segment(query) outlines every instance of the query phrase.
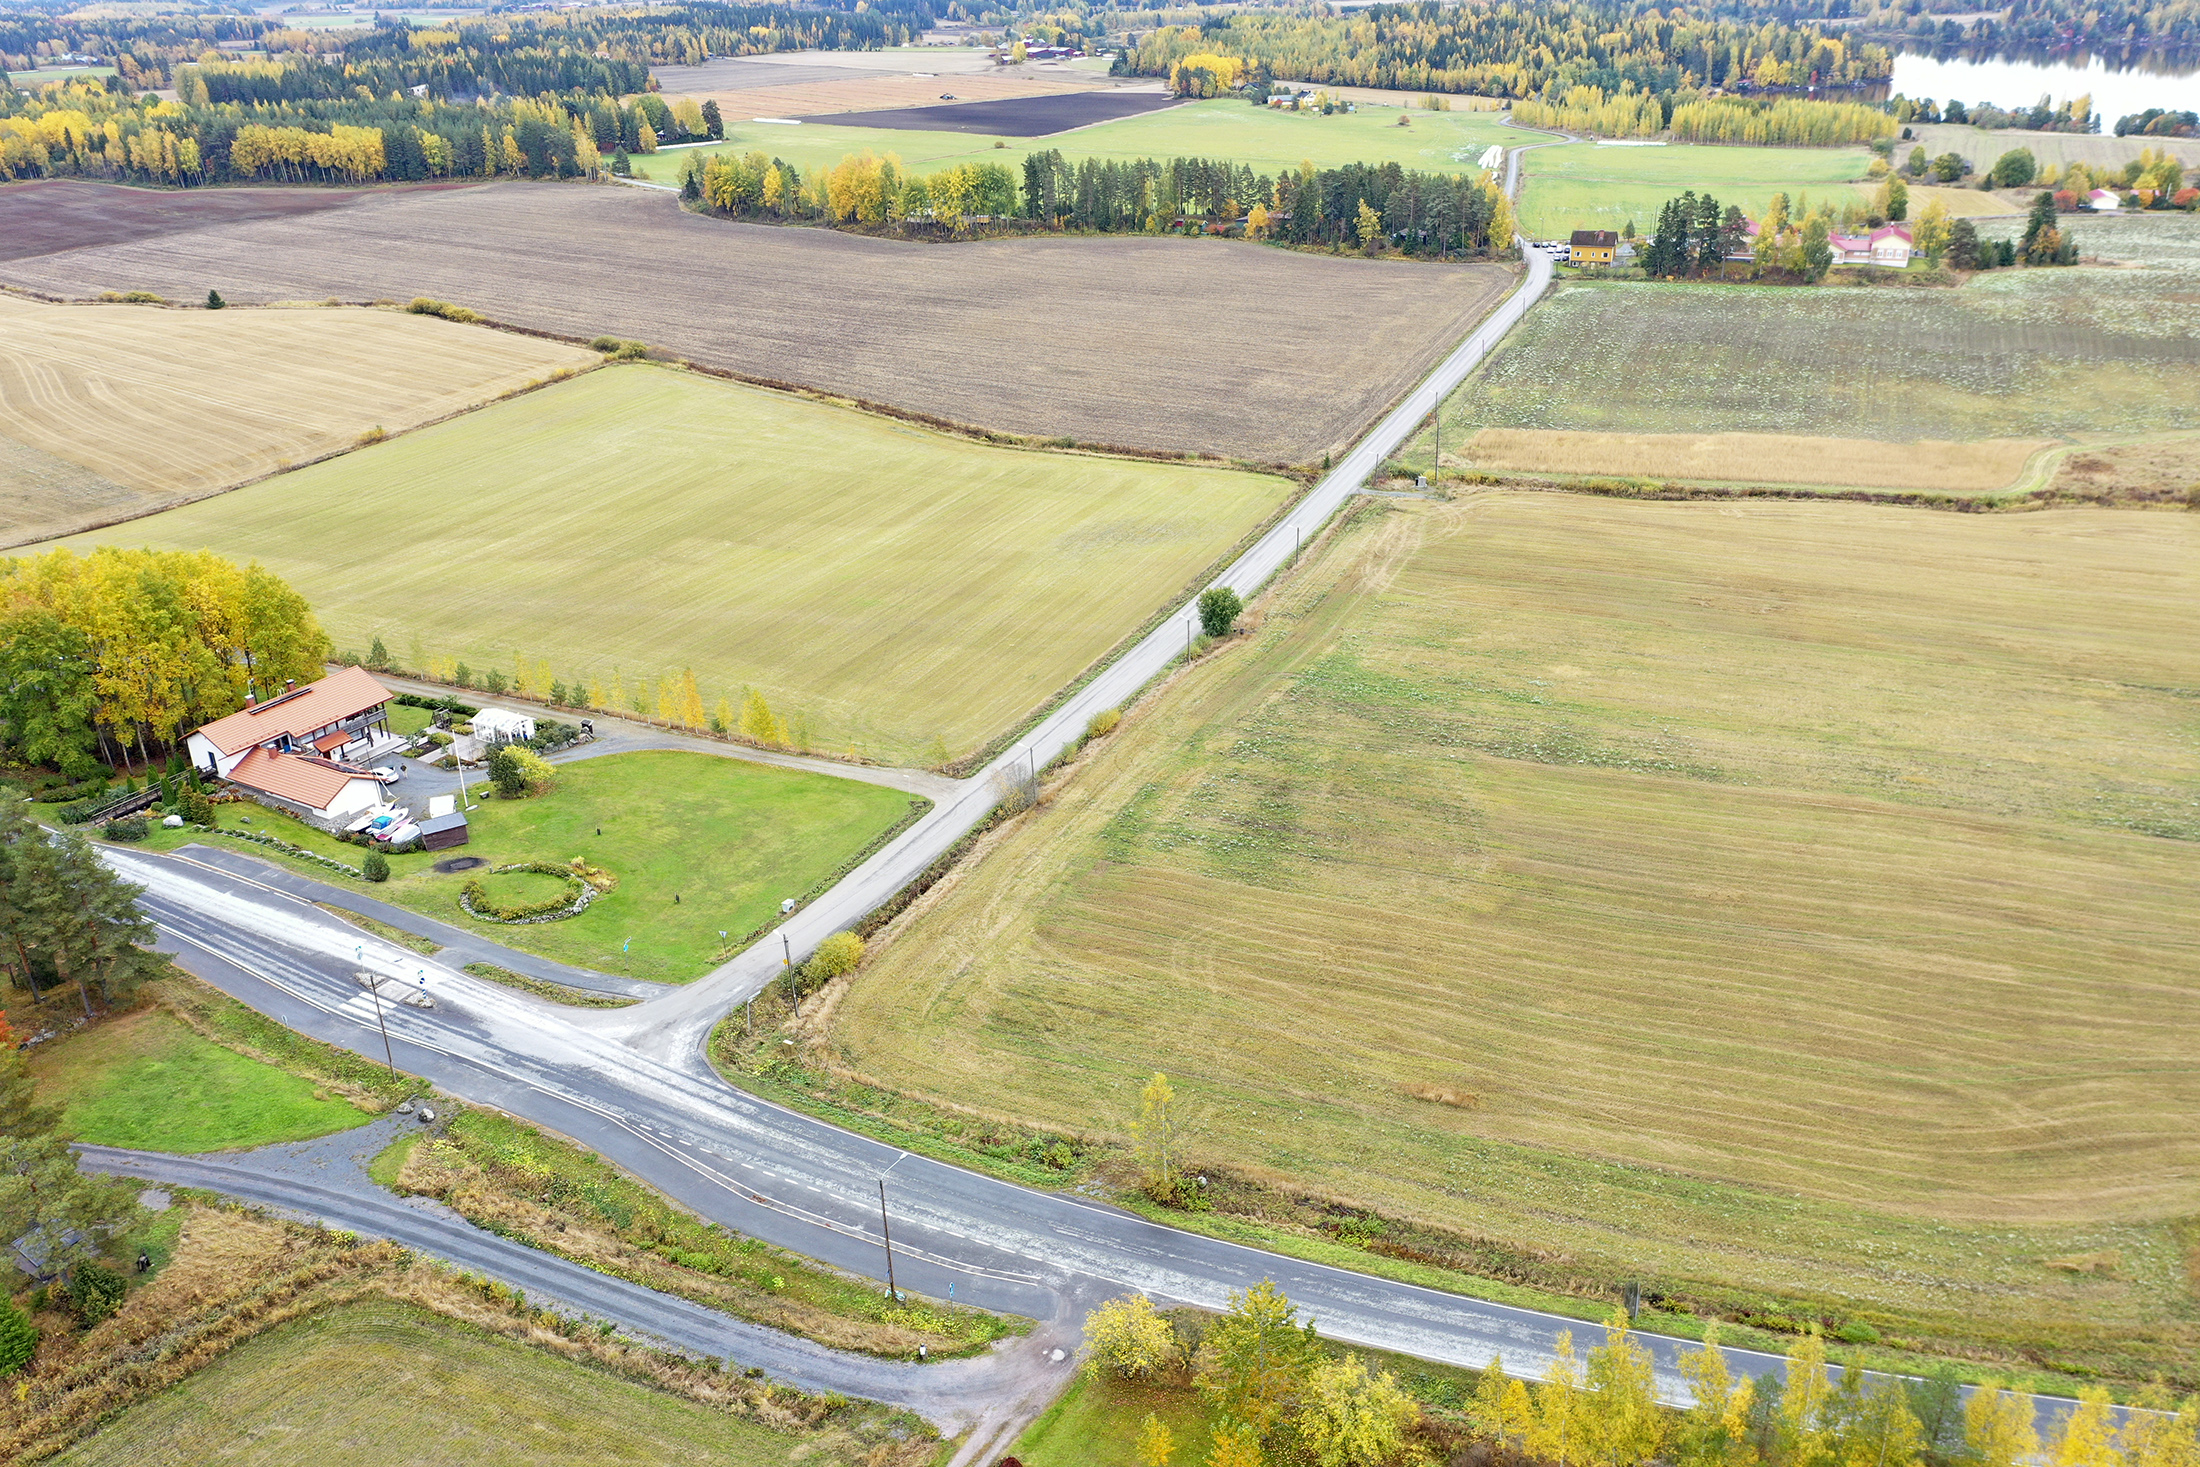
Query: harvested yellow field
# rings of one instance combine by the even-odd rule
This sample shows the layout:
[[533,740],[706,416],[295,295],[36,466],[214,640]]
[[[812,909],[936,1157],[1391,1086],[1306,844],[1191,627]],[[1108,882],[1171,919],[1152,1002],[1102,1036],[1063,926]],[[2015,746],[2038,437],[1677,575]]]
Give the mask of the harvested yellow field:
[[2045,440],[1993,439],[1965,442],[1938,440],[1896,443],[1865,439],[1746,433],[1671,434],[1487,428],[1477,430],[1462,452],[1445,454],[1445,464],[1492,472],[1643,478],[1765,485],[1783,484],[1986,493],[2011,486],[2034,454],[2054,445]]
[[783,118],[940,104],[945,93],[962,102],[1012,99],[1100,89],[1102,83],[1078,77],[1049,78],[980,74],[940,76],[841,76],[828,79],[806,79],[782,85],[722,89],[700,86],[675,94],[717,102],[729,124],[760,116]]
[[388,310],[330,308],[189,310],[110,304],[51,304],[0,293],[0,542],[13,545],[134,517],[342,450],[376,427],[392,433],[451,415],[600,358],[580,347]]
[[[2200,1213],[2200,950],[2190,896],[2200,881],[2200,743],[2192,735],[2200,652],[2183,611],[2200,599],[2200,516],[2067,510],[1963,517],[1826,500],[1681,505],[1500,493],[1454,503],[1371,508],[1267,607],[1257,631],[1200,666],[1094,750],[1083,769],[884,945],[845,994],[828,1035],[840,1059],[875,1084],[1076,1131],[1125,1129],[1146,1076],[1165,1070],[1192,1112],[1196,1158],[1479,1241],[1457,1252],[1567,1281],[1635,1278],[1706,1310],[1867,1319],[1883,1332],[2013,1360],[2032,1348],[2134,1374],[2200,1351],[2178,1220]],[[2116,1274],[2076,1286],[2051,1261],[2109,1250]]]

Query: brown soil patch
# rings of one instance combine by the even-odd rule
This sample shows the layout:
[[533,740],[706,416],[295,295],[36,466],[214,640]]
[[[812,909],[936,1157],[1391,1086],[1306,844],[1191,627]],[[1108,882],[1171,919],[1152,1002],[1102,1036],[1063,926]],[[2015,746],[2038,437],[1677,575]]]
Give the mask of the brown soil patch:
[[996,100],[1100,90],[1099,84],[1067,79],[1036,79],[986,75],[938,76],[860,76],[828,80],[798,80],[786,85],[689,92],[699,100],[716,99],[729,124],[755,116],[782,118],[943,104],[942,95],[951,93],[957,101]]
[[[646,340],[704,364],[1020,434],[1298,463],[1342,446],[1397,398],[1511,286],[1510,273],[1490,265],[1439,265],[1329,258],[1242,243],[1171,238],[1034,238],[933,246],[814,229],[735,224],[684,213],[667,194],[622,188],[510,183],[440,193],[394,192],[319,214],[202,230],[4,266],[0,278],[70,297],[133,287],[181,297],[216,281],[235,300],[445,298],[507,323],[584,339],[605,332]],[[1226,345],[1191,322],[1258,321],[1259,348]]]
[[2081,448],[2064,457],[2046,492],[2052,497],[2102,503],[2139,504],[2190,504],[2200,508],[2200,436],[2175,440]]
[[[366,195],[395,191],[386,189],[229,188],[163,191],[65,179],[44,179],[0,186],[0,260],[14,260],[83,247],[116,244],[196,229],[339,209]],[[445,188],[466,186],[443,184],[424,187]]]

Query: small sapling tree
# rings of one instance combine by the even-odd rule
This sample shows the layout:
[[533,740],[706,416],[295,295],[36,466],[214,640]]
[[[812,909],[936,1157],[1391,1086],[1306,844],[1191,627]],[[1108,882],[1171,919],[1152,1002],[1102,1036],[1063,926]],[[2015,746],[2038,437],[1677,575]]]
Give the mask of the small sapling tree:
[[385,883],[390,875],[390,868],[386,858],[380,851],[370,851],[364,859],[361,867],[363,878],[372,883]]
[[225,308],[226,302],[216,289],[208,289],[205,305],[208,310],[217,310]]

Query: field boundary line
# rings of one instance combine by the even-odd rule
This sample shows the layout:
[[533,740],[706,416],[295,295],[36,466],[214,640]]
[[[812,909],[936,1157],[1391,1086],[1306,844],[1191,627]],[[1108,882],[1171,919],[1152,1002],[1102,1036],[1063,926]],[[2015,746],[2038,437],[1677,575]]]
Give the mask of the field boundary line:
[[[44,531],[28,537],[0,539],[0,552],[102,530],[212,499],[391,440],[467,416],[601,369],[607,362],[600,360],[552,370],[547,377],[385,434],[371,443],[357,440],[312,457],[289,463],[221,486],[160,501],[123,514],[82,523],[70,528]],[[258,310],[359,309],[405,314],[400,308],[356,302],[292,304],[272,303],[232,303],[223,309]],[[65,306],[123,306],[94,299],[54,297],[12,286],[0,286],[0,290],[26,295],[43,303]],[[174,310],[201,310],[205,307],[163,302],[159,308]],[[585,343],[533,333],[574,346]],[[152,303],[128,303],[136,309]]]

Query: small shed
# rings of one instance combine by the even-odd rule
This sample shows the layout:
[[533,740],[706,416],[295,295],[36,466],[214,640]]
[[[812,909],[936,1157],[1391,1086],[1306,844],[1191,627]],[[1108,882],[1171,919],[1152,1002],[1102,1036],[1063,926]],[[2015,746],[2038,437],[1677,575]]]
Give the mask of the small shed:
[[531,716],[500,709],[484,708],[472,716],[473,735],[485,744],[494,744],[500,742],[521,742],[535,737],[536,731],[535,721]]
[[441,850],[467,844],[470,838],[468,823],[463,813],[454,811],[447,814],[432,817],[419,823],[418,836],[421,846],[427,850]]

